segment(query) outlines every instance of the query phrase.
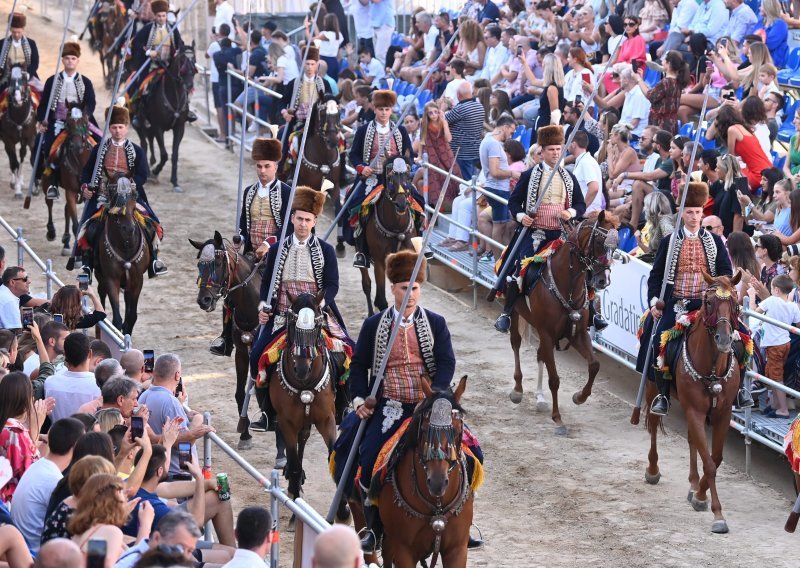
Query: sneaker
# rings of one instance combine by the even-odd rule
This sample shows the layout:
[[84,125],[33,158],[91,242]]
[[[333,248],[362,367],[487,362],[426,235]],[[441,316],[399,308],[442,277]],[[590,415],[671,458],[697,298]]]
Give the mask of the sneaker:
[[488,252],[479,258],[479,262],[491,263],[492,265],[494,262],[494,258],[492,252]]

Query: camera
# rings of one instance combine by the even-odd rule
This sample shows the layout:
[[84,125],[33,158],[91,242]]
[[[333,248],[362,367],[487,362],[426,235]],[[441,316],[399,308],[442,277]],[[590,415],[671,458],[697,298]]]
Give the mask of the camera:
[[93,539],[89,539],[86,550],[87,554],[87,568],[104,568],[107,551],[107,543],[105,540]]
[[517,57],[522,56],[523,52],[523,48],[520,46],[518,46],[517,48],[516,55],[519,56]]
[[132,416],[130,430],[132,439],[141,438],[144,434],[144,421],[143,417],[139,416]]
[[143,350],[144,360],[144,371],[149,373],[153,372],[154,368],[154,362],[155,358],[154,351],[155,350],[147,349]]
[[53,317],[53,321],[57,323],[62,323],[63,325],[63,315],[61,314],[54,314]]
[[33,308],[29,307],[21,307],[21,317],[22,325],[23,329],[29,329],[32,325],[34,321],[33,314]]

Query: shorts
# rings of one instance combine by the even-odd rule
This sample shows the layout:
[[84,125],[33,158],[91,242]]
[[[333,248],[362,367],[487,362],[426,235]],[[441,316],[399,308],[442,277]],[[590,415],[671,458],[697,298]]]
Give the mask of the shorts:
[[224,105],[223,101],[224,95],[221,84],[217,82],[212,84],[212,92],[214,107],[217,108],[222,108]]
[[[492,221],[496,223],[506,222],[510,220],[510,214],[508,205],[500,202],[492,197],[488,194],[484,194],[491,206],[492,214]],[[491,188],[487,188],[489,192],[508,200],[510,196],[510,192],[495,189]]]
[[779,382],[783,382],[784,370],[784,365],[790,349],[790,341],[782,345],[770,346],[765,348],[767,361],[765,367],[764,373],[766,377]]

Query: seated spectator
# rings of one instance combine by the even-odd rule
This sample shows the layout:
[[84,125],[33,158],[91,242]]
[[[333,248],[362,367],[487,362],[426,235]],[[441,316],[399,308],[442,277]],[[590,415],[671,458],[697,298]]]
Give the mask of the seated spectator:
[[453,58],[447,65],[446,70],[447,84],[444,91],[443,97],[449,100],[450,104],[454,106],[461,100],[456,96],[460,86],[467,81],[464,76],[466,66],[463,60]]
[[33,565],[31,554],[20,531],[14,525],[0,525],[0,558],[3,558],[9,568],[26,568]]
[[751,196],[745,184],[741,184],[737,181],[743,177],[738,160],[730,153],[717,159],[717,168],[718,180],[711,185],[710,192],[714,200],[714,212],[722,221],[725,237],[733,231],[743,231],[744,219],[740,202],[737,196],[740,192],[745,197]]
[[46,456],[33,463],[22,476],[15,491],[11,515],[15,526],[19,529],[31,551],[35,554],[39,551],[41,536],[45,522],[48,502],[64,471],[71,461],[74,447],[78,440],[84,433],[84,425],[74,418],[65,418],[54,422],[48,433],[48,452]]
[[788,47],[787,43],[788,35],[788,25],[783,19],[783,11],[779,0],[762,0],[760,7],[760,12],[763,19],[763,26],[766,34],[765,43],[769,51],[775,66],[779,68],[784,67],[788,53]]
[[793,122],[796,132],[791,137],[789,145],[789,151],[784,166],[784,172],[787,178],[791,179],[793,188],[800,187],[800,113],[796,113]]
[[497,119],[504,114],[513,118],[513,112],[510,106],[510,100],[508,94],[502,90],[494,90],[490,97],[490,107],[488,119],[490,125],[495,128]]
[[[621,122],[614,126],[611,132],[608,149],[608,179],[615,179],[626,172],[633,173],[642,171],[642,166],[635,151],[630,145],[632,125]],[[609,208],[615,208],[628,202],[633,189],[633,180],[628,179],[624,179],[616,189],[609,190]]]
[[614,109],[607,109],[600,114],[600,118],[598,122],[601,130],[603,134],[601,142],[601,146],[597,153],[596,158],[601,167],[603,174],[605,180],[609,175],[609,161],[610,151],[612,146],[610,140],[611,132],[613,128],[619,121],[619,113]]
[[635,254],[647,262],[652,262],[662,239],[671,235],[675,229],[675,216],[672,211],[671,203],[667,195],[660,191],[656,191],[648,194],[643,201],[643,212],[645,220],[644,227],[634,233],[639,249]]
[[773,223],[775,219],[775,213],[777,209],[777,202],[775,201],[774,192],[776,184],[783,179],[783,174],[779,168],[769,168],[762,171],[761,190],[761,194],[759,198],[754,200],[751,196],[737,195],[742,211],[746,211],[746,223],[755,224],[750,221],[756,221],[762,223]]
[[[563,116],[564,122],[566,126],[565,131],[565,139],[569,139],[584,107],[582,102],[575,103],[571,101],[567,101],[564,107]],[[600,140],[595,132],[590,131],[592,124],[587,124],[586,120],[581,122],[580,131],[585,132],[588,138],[588,146],[587,150],[591,155],[595,156],[599,150],[600,146]],[[568,154],[564,159],[564,164],[569,164],[574,163],[575,157]]]
[[[503,143],[503,148],[506,154],[510,170],[521,173],[527,169],[525,165],[526,152],[521,143],[517,140],[510,138]],[[512,193],[517,182],[514,178],[508,181],[510,190]]]
[[[93,327],[106,318],[106,314],[96,292],[91,288],[80,290],[76,285],[67,285],[58,289],[51,299],[49,311],[53,314],[62,314],[63,322],[71,332],[77,329],[85,329]],[[93,312],[86,314],[82,313],[82,300],[84,296],[88,297],[93,305]]]
[[567,63],[570,69],[564,77],[564,98],[569,101],[588,101],[591,96],[594,89],[594,69],[586,56],[586,52],[579,47],[571,47],[567,59]]
[[269,553],[272,540],[272,519],[270,513],[265,507],[253,506],[244,509],[238,514],[235,533],[238,543],[238,547],[231,561],[225,564],[222,568],[246,568],[260,565]]
[[139,563],[140,559],[149,553],[162,549],[179,550],[182,552],[176,553],[185,563],[205,560],[205,553],[211,552],[207,550],[197,550],[198,540],[201,534],[200,530],[192,515],[185,511],[177,509],[168,513],[161,518],[151,536],[140,541],[136,545],[131,547],[120,556],[115,568],[132,568],[143,565]]
[[359,51],[358,55],[359,59],[359,64],[356,70],[356,76],[362,79],[374,88],[380,88],[380,82],[385,76],[385,72],[384,68],[378,60],[373,57],[371,49],[364,45]]
[[14,266],[5,269],[2,274],[2,286],[0,286],[0,328],[13,330],[22,328],[20,309],[21,304],[20,297],[27,294],[30,289],[30,283],[26,272],[23,268]]
[[484,79],[489,80],[493,88],[502,79],[501,70],[502,66],[510,60],[511,54],[506,46],[501,43],[501,28],[496,25],[491,25],[486,27],[483,33],[484,41],[487,48],[483,66],[478,77]]
[[48,378],[45,383],[45,393],[48,398],[53,397],[56,405],[52,415],[54,421],[77,412],[82,405],[95,399],[100,395],[100,389],[97,385],[92,364],[92,354],[89,337],[80,332],[72,332],[64,340],[65,369]]
[[777,75],[778,71],[774,64],[766,63],[761,68],[758,79],[761,86],[758,90],[757,96],[766,102],[768,94],[775,94],[780,101],[781,108],[783,105],[783,94],[777,82]]
[[[647,59],[646,54],[646,43],[644,38],[640,35],[639,28],[641,21],[637,16],[626,16],[624,19],[624,32],[625,36],[616,58],[612,59],[611,64],[615,66],[621,63],[632,64],[633,61],[638,61],[637,65],[644,65]],[[622,84],[618,84],[611,73],[607,73],[602,79],[606,92],[610,93],[616,90]],[[609,53],[612,53],[611,40],[609,40]]]
[[774,200],[776,205],[773,222],[775,229],[774,235],[780,235],[779,240],[793,235],[794,229],[791,219],[792,212],[797,212],[800,207],[800,194],[792,190],[792,180],[788,179],[783,179],[776,183],[774,187]]
[[725,35],[734,41],[738,44],[742,43],[745,37],[758,22],[758,18],[751,8],[742,0],[727,0],[726,4],[730,10],[730,18],[725,33]]
[[314,554],[312,558],[312,567],[317,568],[360,568],[364,561],[359,538],[354,529],[348,526],[335,524],[318,535],[314,543]]
[[66,566],[83,566],[85,559],[83,554],[78,546],[72,540],[60,538],[49,541],[41,547],[37,556],[34,568],[62,568]]
[[741,114],[734,106],[724,105],[720,110],[715,121],[707,128],[706,139],[713,140],[717,133],[725,141],[729,152],[739,158],[745,163],[746,167],[742,172],[748,179],[751,190],[756,191],[760,184],[762,170],[772,167],[772,163],[762,149],[758,139],[750,128],[746,126]]
[[768,120],[764,103],[758,96],[748,96],[741,104],[741,111],[745,126],[753,132],[757,138],[760,144],[765,156],[770,157],[771,153],[770,129],[767,123]]
[[677,3],[673,0],[669,3],[672,5],[672,10],[669,33],[665,41],[652,41],[649,48],[652,60],[656,61],[671,50],[675,50],[682,46],[685,40],[686,34],[690,33],[690,23],[699,5],[693,0],[679,0]]
[[479,79],[484,66],[487,48],[484,38],[484,31],[474,20],[465,20],[459,26],[459,38],[458,47],[455,56],[465,62],[465,66],[464,77]]
[[709,232],[717,235],[721,237],[724,244],[727,239],[723,232],[724,228],[722,221],[717,215],[709,215],[702,219],[701,225],[705,230]]
[[605,209],[604,196],[602,190],[603,181],[599,164],[588,151],[589,141],[589,134],[580,129],[574,136],[570,150],[574,158],[574,165],[573,173],[579,184],[586,204],[586,214],[595,211],[601,211]]
[[[453,199],[452,208],[452,216],[457,223],[466,227],[472,226],[474,206],[473,208],[472,189],[470,185],[460,184],[459,186],[460,194]],[[447,237],[439,243],[439,246],[447,247],[456,243],[466,243],[470,240],[470,235],[468,230],[461,227],[455,223],[450,223]]]

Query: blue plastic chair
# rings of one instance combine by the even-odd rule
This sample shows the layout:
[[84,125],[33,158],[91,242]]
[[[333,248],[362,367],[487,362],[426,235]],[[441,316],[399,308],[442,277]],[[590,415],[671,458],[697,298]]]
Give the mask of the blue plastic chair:
[[417,88],[417,86],[412,83],[408,83],[401,94],[405,96],[413,95],[416,94]]
[[395,80],[392,86],[392,89],[395,93],[400,94],[407,84],[405,81],[401,80]]
[[515,130],[513,135],[512,136],[513,140],[521,141],[521,139],[524,133],[525,129],[524,125],[519,125]]
[[527,153],[530,147],[533,133],[533,127],[529,128],[526,128],[523,133],[519,141],[523,147],[526,153]]
[[797,75],[799,66],[800,68],[800,48],[795,48],[790,53],[787,59],[786,66],[785,68],[778,71],[777,80],[780,85],[790,85],[790,80]]
[[693,125],[691,122],[687,122],[687,123],[681,126],[679,132],[680,135],[685,137],[689,137],[691,138],[693,130]]
[[651,88],[662,79],[662,74],[655,70],[650,68],[646,68],[644,79],[645,83]]

